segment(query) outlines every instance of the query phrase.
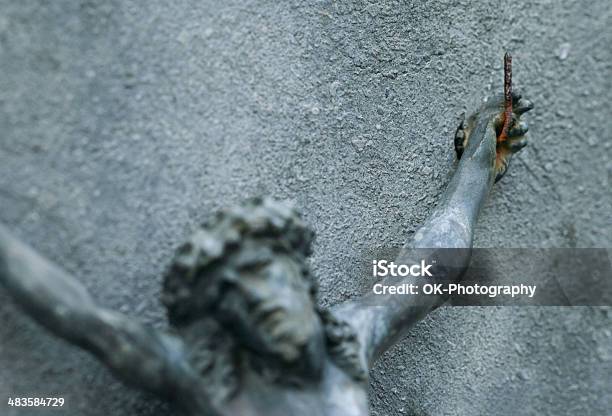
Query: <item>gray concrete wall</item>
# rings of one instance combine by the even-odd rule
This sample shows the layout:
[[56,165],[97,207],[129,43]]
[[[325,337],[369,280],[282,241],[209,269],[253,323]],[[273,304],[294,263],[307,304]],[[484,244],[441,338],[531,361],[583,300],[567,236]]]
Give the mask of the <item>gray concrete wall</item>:
[[[612,20],[609,1],[445,1],[441,2],[229,1],[1,1],[0,6],[0,220],[79,278],[103,305],[135,316],[155,326],[164,327],[164,312],[158,300],[161,276],[176,245],[212,211],[258,193],[295,201],[318,235],[312,265],[320,280],[320,302],[328,306],[356,295],[360,279],[355,273],[361,252],[375,244],[396,245],[407,239],[432,209],[453,168],[452,136],[464,105],[501,89],[503,51],[513,51],[515,81],[538,106],[531,114],[531,144],[514,161],[508,176],[495,188],[479,224],[476,241],[480,247],[611,247],[612,120],[610,116]],[[612,361],[611,310],[594,308],[444,308],[426,319],[371,372],[372,413],[380,415],[512,415],[610,414]],[[166,415],[169,409],[151,397],[125,388],[91,357],[54,338],[21,315],[4,293],[0,293],[0,413],[11,415]],[[66,409],[21,411],[6,409],[8,396],[65,396]]]

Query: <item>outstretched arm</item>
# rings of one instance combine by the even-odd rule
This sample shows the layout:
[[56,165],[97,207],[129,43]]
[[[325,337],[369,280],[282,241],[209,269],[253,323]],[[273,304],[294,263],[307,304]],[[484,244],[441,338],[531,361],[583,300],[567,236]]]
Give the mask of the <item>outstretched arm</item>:
[[[531,109],[532,105],[515,93],[513,100],[515,105],[512,126],[508,134],[508,140],[501,144],[496,143],[502,124],[503,97],[494,97],[479,109],[458,131],[458,138],[461,142],[461,158],[457,169],[437,207],[402,250],[396,262],[407,264],[423,259],[429,264],[434,263],[432,278],[428,277],[427,283],[447,283],[459,280],[469,264],[474,229],[479,213],[495,180],[505,173],[511,155],[526,145],[524,136],[528,128],[519,118],[521,114]],[[445,301],[445,297],[430,295],[377,295],[370,293],[362,298],[339,305],[333,311],[339,318],[348,322],[357,330],[362,349],[362,358],[370,365],[387,349],[404,336],[411,326]],[[404,278],[390,277],[381,282],[385,285],[399,286],[403,284],[417,284],[417,278],[410,277]]]
[[0,283],[27,312],[33,318],[53,333],[92,353],[112,370],[116,376],[128,384],[147,390],[170,400],[177,400],[188,406],[197,406],[191,400],[204,401],[203,391],[191,392],[200,383],[188,364],[180,340],[136,322],[120,314],[98,307],[84,287],[74,278],[10,234],[4,227],[0,224]]

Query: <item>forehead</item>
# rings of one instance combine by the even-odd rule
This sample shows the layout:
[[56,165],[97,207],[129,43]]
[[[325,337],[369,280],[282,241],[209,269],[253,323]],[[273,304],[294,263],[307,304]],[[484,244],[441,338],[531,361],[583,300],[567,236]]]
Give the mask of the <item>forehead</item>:
[[308,281],[310,280],[306,277],[304,260],[294,254],[278,250],[274,250],[269,244],[257,244],[257,242],[251,242],[244,246],[228,260],[232,268],[242,275],[252,275],[256,274],[262,277],[267,277],[283,279],[301,279]]
[[238,268],[246,268],[250,266],[261,266],[267,264],[280,262],[293,263],[301,263],[295,254],[290,252],[279,244],[277,241],[271,239],[253,238],[246,238],[240,245],[239,249],[233,254],[229,260]]

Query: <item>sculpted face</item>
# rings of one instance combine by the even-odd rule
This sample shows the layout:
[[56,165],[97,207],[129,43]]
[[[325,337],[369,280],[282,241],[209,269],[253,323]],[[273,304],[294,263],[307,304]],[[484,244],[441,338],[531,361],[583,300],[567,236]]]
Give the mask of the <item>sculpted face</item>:
[[219,319],[223,321],[252,349],[261,354],[275,356],[286,362],[292,362],[309,354],[318,352],[322,344],[323,336],[321,320],[315,308],[314,289],[311,282],[302,273],[302,265],[290,256],[276,253],[272,259],[262,263],[242,266],[236,272],[237,276],[229,281],[222,301],[218,308]]

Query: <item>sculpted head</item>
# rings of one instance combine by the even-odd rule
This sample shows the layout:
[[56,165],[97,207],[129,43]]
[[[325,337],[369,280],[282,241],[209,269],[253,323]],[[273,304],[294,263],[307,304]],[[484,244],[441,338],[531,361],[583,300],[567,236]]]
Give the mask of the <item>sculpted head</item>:
[[179,248],[164,281],[163,298],[171,324],[178,327],[203,319],[214,318],[244,346],[261,356],[271,356],[286,363],[292,363],[319,352],[324,339],[321,320],[316,307],[316,284],[309,273],[305,260],[310,253],[313,234],[304,224],[295,210],[288,205],[266,199],[254,199],[241,206],[221,212],[195,232],[187,242]]

